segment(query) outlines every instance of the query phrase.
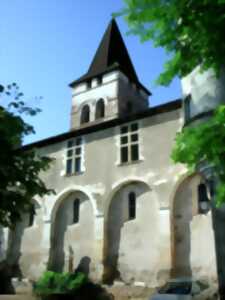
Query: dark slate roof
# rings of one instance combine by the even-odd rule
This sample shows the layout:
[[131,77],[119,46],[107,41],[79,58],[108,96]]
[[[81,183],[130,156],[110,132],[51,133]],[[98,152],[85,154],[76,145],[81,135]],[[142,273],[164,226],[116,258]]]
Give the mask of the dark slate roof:
[[140,83],[137,75],[124,42],[118,27],[115,20],[113,18],[107,28],[102,39],[93,59],[91,64],[86,74],[82,76],[77,80],[73,81],[70,85],[72,87],[76,84],[86,81],[90,80],[91,78],[100,76],[108,72],[116,69],[120,70],[133,82],[146,91],[150,95],[151,93]]
[[182,99],[178,99],[171,102],[150,108],[144,111],[121,118],[117,118],[103,122],[97,123],[83,127],[67,132],[38,141],[24,146],[19,149],[26,150],[35,148],[39,148],[60,142],[75,137],[95,132],[116,126],[119,126],[125,123],[130,122],[160,114],[168,112],[182,108]]

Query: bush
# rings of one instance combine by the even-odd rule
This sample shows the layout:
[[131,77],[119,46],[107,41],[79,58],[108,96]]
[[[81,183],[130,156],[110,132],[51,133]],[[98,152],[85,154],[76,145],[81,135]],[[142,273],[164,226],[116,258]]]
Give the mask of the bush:
[[72,294],[83,285],[88,282],[88,279],[86,275],[80,272],[74,273],[73,274],[69,273],[60,273],[49,271],[45,271],[42,276],[34,285],[34,294],[42,296],[42,295],[61,294]]

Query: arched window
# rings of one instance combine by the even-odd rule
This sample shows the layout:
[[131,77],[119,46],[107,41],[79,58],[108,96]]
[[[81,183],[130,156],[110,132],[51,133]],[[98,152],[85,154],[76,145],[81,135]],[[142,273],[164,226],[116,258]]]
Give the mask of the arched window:
[[96,105],[96,110],[95,119],[103,118],[105,115],[105,106],[104,101],[105,100],[102,99],[98,100],[98,101]]
[[82,108],[81,117],[81,124],[83,124],[89,122],[90,118],[90,109],[88,105],[86,105]]
[[200,214],[203,214],[208,212],[210,207],[210,203],[208,198],[206,185],[204,183],[200,183],[198,187],[198,209]]
[[128,204],[129,220],[135,219],[136,215],[136,194],[134,192],[130,192],[128,196]]
[[79,199],[75,199],[73,203],[73,223],[78,223],[79,221],[79,215],[80,205],[80,201]]

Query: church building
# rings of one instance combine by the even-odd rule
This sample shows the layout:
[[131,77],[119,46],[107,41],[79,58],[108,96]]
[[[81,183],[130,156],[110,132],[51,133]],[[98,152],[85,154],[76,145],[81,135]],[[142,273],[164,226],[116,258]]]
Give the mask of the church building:
[[23,277],[32,280],[37,280],[45,270],[64,271],[74,271],[79,265],[89,273],[90,278],[97,282],[112,283],[119,280],[129,285],[139,281],[150,287],[159,287],[172,278],[190,278],[197,280],[215,281],[217,277],[211,212],[208,207],[209,195],[204,179],[200,173],[189,175],[185,166],[181,164],[175,164],[170,157],[177,133],[185,126],[189,126],[191,120],[203,111],[208,109],[198,103],[203,97],[203,89],[196,87],[203,84],[204,75],[199,80],[189,77],[183,80],[183,99],[176,100],[151,108],[151,93],[139,80],[115,20],[111,20],[93,59],[86,73],[71,83],[72,101],[69,131],[25,146],[24,150],[35,149],[38,155],[49,156],[53,159],[50,169],[40,175],[48,187],[55,190],[55,194],[34,198],[35,214],[25,215],[14,231],[4,228],[0,230],[1,242],[0,261],[5,261],[12,266],[17,266]]

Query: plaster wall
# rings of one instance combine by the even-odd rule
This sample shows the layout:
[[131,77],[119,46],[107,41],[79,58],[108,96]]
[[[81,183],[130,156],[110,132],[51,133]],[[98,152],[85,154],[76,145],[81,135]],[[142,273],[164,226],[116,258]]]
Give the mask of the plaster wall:
[[190,110],[190,117],[193,117],[200,113],[208,111],[214,109],[219,105],[225,103],[225,91],[224,87],[225,83],[225,69],[221,70],[220,76],[217,78],[213,70],[209,70],[204,72],[200,72],[200,67],[198,66],[189,74],[181,80],[182,90],[183,96],[191,95]]
[[[112,195],[114,191],[130,182],[145,182],[148,187],[154,191],[154,198],[149,193],[149,202],[144,195],[138,203],[137,216],[141,224],[137,226],[137,220],[129,222],[129,226],[125,225],[122,233],[123,239],[121,243],[119,266],[121,274],[126,274],[130,278],[135,278],[138,272],[143,268],[139,279],[148,281],[152,272],[157,276],[157,265],[159,261],[158,270],[168,270],[170,262],[170,256],[169,251],[165,259],[158,260],[160,251],[165,254],[169,248],[169,229],[161,229],[159,224],[161,221],[168,225],[168,215],[164,214],[159,210],[169,208],[169,196],[172,191],[176,176],[183,171],[182,166],[176,166],[172,164],[169,156],[176,131],[181,126],[180,117],[180,110],[171,112],[138,121],[140,129],[139,131],[141,160],[136,163],[121,165],[119,159],[120,154],[119,143],[119,127],[111,128],[85,135],[85,151],[84,162],[86,171],[81,174],[72,176],[65,175],[66,157],[66,141],[45,147],[38,150],[40,155],[48,155],[55,158],[50,170],[41,175],[49,187],[55,189],[56,195],[47,196],[41,199],[44,225],[37,228],[25,230],[22,245],[24,259],[27,257],[26,263],[23,259],[20,260],[22,268],[29,278],[29,270],[36,268],[35,274],[40,275],[46,262],[46,253],[50,246],[50,229],[46,224],[52,223],[53,211],[57,202],[66,197],[69,191],[79,191],[85,194],[91,203],[93,214],[93,226],[68,225],[65,235],[67,245],[64,250],[67,254],[70,242],[74,251],[74,268],[81,257],[81,252],[86,256],[91,256],[92,261],[96,262],[95,267],[97,274],[102,270],[101,262],[103,257],[104,223],[101,218],[106,218],[109,206],[112,200]],[[89,235],[96,240],[95,246],[85,254],[84,248],[91,249],[85,243],[79,251],[76,245],[78,239],[75,237]],[[29,238],[37,236],[36,251],[43,257],[41,265],[38,254],[36,259],[31,259],[33,251],[29,246]],[[124,236],[137,236],[135,252],[129,239]],[[88,213],[83,222],[87,224],[92,221]],[[142,259],[140,263],[134,258],[137,253]],[[47,242],[44,247],[41,241],[44,235]],[[85,232],[90,226],[93,230],[93,234]],[[146,268],[145,259],[148,263],[149,273],[145,273]],[[153,230],[157,229],[158,234],[153,237]],[[143,242],[138,244],[139,239]],[[124,256],[125,251],[128,255]],[[132,269],[136,270],[133,274]]]
[[[49,188],[53,188],[56,194],[44,197],[38,200],[41,206],[41,214],[33,227],[25,229],[21,245],[22,255],[19,266],[27,278],[39,277],[49,261],[52,238],[52,229],[54,233],[54,219],[61,219],[61,228],[65,230],[62,238],[64,257],[64,271],[69,267],[69,260],[75,269],[84,256],[91,259],[89,272],[93,279],[99,280],[104,273],[105,255],[106,228],[109,217],[110,206],[116,198],[120,199],[125,206],[119,207],[123,216],[118,247],[117,268],[123,280],[129,282],[141,280],[152,286],[157,286],[168,278],[171,265],[170,207],[176,185],[180,178],[187,170],[181,165],[174,165],[169,157],[174,141],[175,135],[182,125],[181,111],[178,109],[173,111],[159,114],[139,120],[140,160],[136,162],[125,164],[120,164],[120,127],[114,127],[84,135],[85,141],[83,163],[85,167],[84,171],[79,174],[70,176],[66,175],[66,150],[67,140],[37,149],[39,155],[46,155],[55,158],[50,169],[40,175]],[[65,216],[58,218],[57,212],[63,202],[74,193],[81,193],[86,199],[81,206],[81,218],[79,224],[70,224],[70,211],[69,206],[65,211]],[[137,198],[137,219],[128,221],[126,218],[127,208],[127,193],[130,188],[134,189],[140,194]]]
[[191,257],[192,275],[194,279],[198,280],[203,278],[209,281],[217,281],[216,257],[215,256],[215,246],[214,235],[212,227],[212,220],[211,211],[206,215],[197,215],[193,217],[191,224]]

